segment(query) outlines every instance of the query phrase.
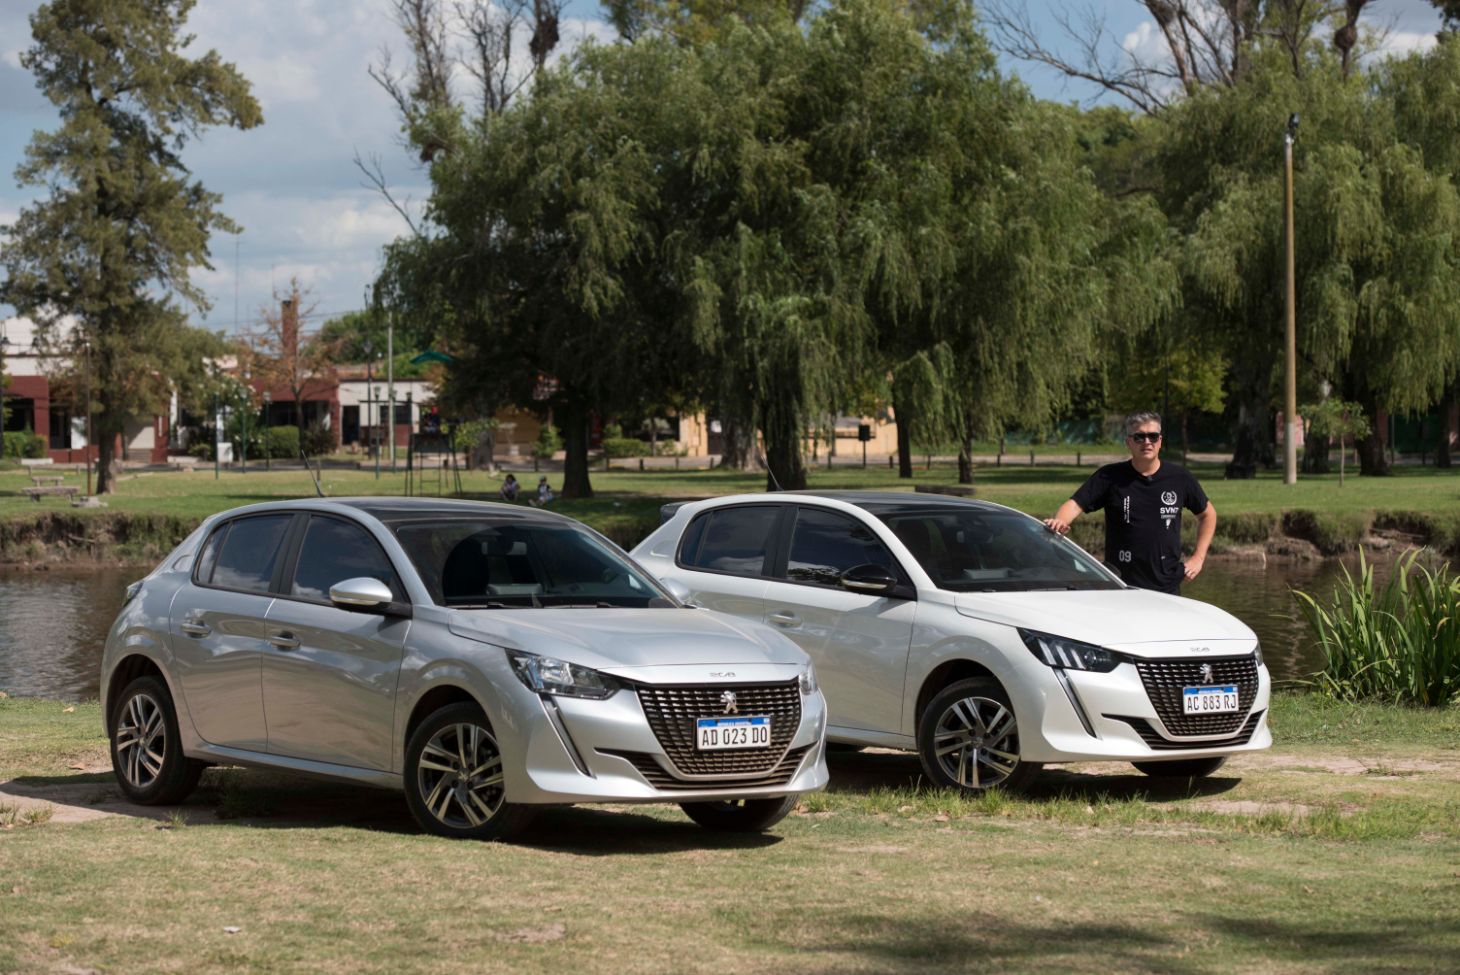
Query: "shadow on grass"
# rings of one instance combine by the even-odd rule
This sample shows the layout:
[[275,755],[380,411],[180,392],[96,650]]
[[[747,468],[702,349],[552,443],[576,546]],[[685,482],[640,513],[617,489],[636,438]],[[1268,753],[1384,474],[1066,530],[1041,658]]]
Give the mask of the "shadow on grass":
[[[1203,778],[1168,778],[1147,776],[1122,763],[1108,763],[1109,772],[1091,772],[1058,766],[1046,768],[1020,795],[1032,799],[1068,798],[1162,802],[1217,795],[1231,790],[1241,783],[1241,778],[1220,775]],[[913,753],[877,750],[854,752],[831,751],[828,755],[830,781],[827,791],[833,793],[863,794],[881,789],[932,788],[923,774],[919,759]]]
[[[22,776],[0,784],[0,799],[9,796],[45,803],[59,810],[57,821],[81,821],[109,814],[166,822],[181,814],[193,825],[213,824],[254,829],[318,829],[351,828],[398,834],[421,834],[399,792],[288,776],[263,770],[225,768],[206,771],[198,789],[181,804],[146,807],[127,801],[111,772],[47,776]],[[612,808],[545,806],[516,842],[521,845],[588,856],[673,853],[699,849],[754,849],[775,845],[781,838],[771,834],[737,834],[706,829],[685,818],[667,820],[622,805]]]

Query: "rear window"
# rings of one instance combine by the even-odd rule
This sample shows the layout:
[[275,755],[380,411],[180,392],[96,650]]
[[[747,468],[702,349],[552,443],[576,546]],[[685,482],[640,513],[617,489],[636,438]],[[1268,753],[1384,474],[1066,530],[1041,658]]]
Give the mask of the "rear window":
[[[199,566],[199,582],[223,588],[262,593],[269,591],[282,544],[293,516],[289,513],[236,519],[214,534]],[[212,556],[216,539],[217,555]]]
[[697,517],[686,531],[679,555],[679,564],[684,567],[747,576],[761,576],[767,571],[767,559],[782,510],[780,505],[743,505],[712,510]]

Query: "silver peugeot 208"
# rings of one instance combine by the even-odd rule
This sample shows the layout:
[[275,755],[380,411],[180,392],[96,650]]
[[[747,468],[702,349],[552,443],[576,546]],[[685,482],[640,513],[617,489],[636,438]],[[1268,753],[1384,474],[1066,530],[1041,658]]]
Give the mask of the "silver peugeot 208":
[[799,794],[824,787],[826,710],[808,658],[792,641],[763,624],[684,605],[602,536],[563,516],[509,505],[416,499],[373,498],[267,503],[212,516],[144,580],[134,584],[105,644],[100,688],[114,766],[123,791],[140,803],[173,803],[188,795],[207,764],[257,765],[403,790],[414,819],[429,832],[455,837],[498,838],[510,835],[541,805],[588,802],[674,802],[705,827],[763,830],[787,815]]

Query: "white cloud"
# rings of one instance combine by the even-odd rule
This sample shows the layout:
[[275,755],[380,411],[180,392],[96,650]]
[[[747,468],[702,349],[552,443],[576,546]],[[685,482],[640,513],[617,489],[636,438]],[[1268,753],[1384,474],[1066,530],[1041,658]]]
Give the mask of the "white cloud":
[[1404,56],[1412,53],[1428,51],[1435,47],[1438,41],[1435,32],[1421,33],[1411,31],[1395,30],[1390,32],[1383,38],[1378,50],[1381,55]]

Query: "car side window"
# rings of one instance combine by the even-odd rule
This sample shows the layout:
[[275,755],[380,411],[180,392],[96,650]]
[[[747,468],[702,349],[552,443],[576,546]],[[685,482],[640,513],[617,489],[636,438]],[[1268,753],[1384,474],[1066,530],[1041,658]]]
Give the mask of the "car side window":
[[791,581],[839,587],[841,574],[851,568],[869,563],[885,567],[896,575],[901,576],[895,559],[869,527],[854,519],[838,513],[814,508],[798,508],[785,575]]
[[209,584],[216,563],[219,550],[230,526],[226,524],[213,531],[205,543],[201,555],[196,564],[196,578],[199,583]]
[[213,586],[250,592],[268,593],[283,543],[293,517],[292,512],[235,519],[228,524],[207,583]]
[[306,599],[328,601],[330,588],[340,582],[357,577],[367,577],[379,580],[389,586],[396,599],[403,600],[403,589],[387,556],[375,539],[362,527],[341,519],[315,515],[309,519],[289,592],[294,596]]
[[678,563],[685,567],[745,576],[759,576],[765,573],[766,563],[782,508],[778,505],[742,505],[713,510],[697,517],[686,532]]

